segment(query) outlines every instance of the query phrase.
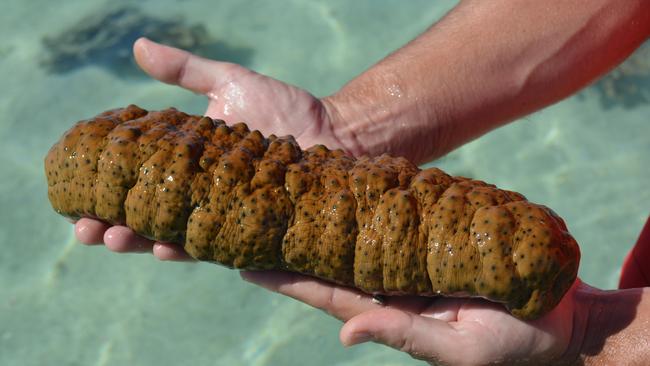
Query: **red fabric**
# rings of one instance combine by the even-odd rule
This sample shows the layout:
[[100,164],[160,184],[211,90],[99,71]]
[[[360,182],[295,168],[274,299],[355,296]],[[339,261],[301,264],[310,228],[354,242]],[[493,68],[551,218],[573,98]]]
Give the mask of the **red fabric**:
[[636,244],[628,254],[623,264],[621,276],[619,283],[619,288],[623,289],[627,288],[646,287],[650,286],[650,217],[649,217],[638,239]]

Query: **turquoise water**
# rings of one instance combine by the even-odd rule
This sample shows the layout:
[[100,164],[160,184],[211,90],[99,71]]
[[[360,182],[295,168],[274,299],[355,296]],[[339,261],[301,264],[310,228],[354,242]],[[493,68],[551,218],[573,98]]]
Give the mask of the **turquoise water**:
[[[305,88],[317,95],[328,95],[358,73],[423,30],[454,5],[453,1],[227,1],[144,1],[139,3],[77,0],[64,2],[4,0],[0,20],[0,143],[0,365],[366,365],[397,365],[417,363],[406,356],[378,345],[367,345],[345,349],[338,343],[339,322],[304,305],[242,282],[236,272],[207,264],[161,263],[146,255],[116,255],[101,247],[85,247],[75,243],[72,227],[49,208],[42,162],[45,152],[73,122],[110,108],[136,103],[150,110],[173,106],[192,113],[201,113],[207,104],[203,98],[177,88],[151,81],[133,69],[128,58],[129,30],[156,29],[172,41],[190,45],[203,54],[242,63],[251,68]],[[433,163],[452,173],[476,177],[525,194],[531,200],[548,205],[564,217],[583,250],[580,274],[585,281],[604,288],[615,288],[621,260],[634,241],[650,208],[650,47],[645,46],[618,69],[579,95],[492,133]],[[113,14],[112,22],[101,24],[103,14]],[[180,29],[183,36],[165,30]],[[129,7],[128,17],[120,10]]]

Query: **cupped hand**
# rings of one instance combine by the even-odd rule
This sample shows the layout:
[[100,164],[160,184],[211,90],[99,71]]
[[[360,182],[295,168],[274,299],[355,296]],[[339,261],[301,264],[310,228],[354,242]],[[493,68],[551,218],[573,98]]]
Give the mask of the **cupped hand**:
[[[246,122],[251,129],[257,129],[265,135],[274,134],[279,136],[292,134],[303,148],[318,144],[323,144],[331,148],[339,148],[353,155],[360,153],[357,146],[344,146],[337,134],[337,113],[333,105],[325,99],[321,100],[304,90],[258,73],[236,64],[205,59],[182,50],[162,45],[143,38],[134,43],[134,55],[139,66],[152,77],[166,83],[173,84],[208,97],[209,104],[205,114],[213,118],[225,119],[228,123]],[[151,252],[161,260],[186,260],[190,259],[180,246],[169,243],[159,243],[138,236],[129,228],[122,226],[110,226],[96,220],[84,218],[76,222],[76,235],[81,242],[87,244],[104,244],[110,249],[117,252]]]
[[340,340],[344,345],[349,346],[369,341],[377,342],[407,353],[413,357],[435,364],[468,365],[499,364],[560,364],[568,356],[573,330],[577,291],[589,291],[589,287],[578,280],[554,310],[538,320],[526,322],[513,317],[501,305],[480,299],[402,296],[386,297],[381,303],[371,296],[349,288],[333,285],[324,281],[294,273],[271,271],[241,272],[244,279],[271,290],[291,297],[322,310],[346,323],[340,331]]

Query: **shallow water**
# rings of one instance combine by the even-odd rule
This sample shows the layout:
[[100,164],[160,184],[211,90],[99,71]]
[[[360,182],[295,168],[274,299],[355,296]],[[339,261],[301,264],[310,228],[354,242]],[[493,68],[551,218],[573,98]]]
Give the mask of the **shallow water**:
[[[0,365],[151,365],[156,364],[241,365],[347,365],[391,365],[416,363],[407,356],[374,344],[345,349],[338,343],[339,322],[300,303],[269,293],[240,280],[237,272],[206,264],[161,263],[145,255],[115,255],[100,247],[87,248],[74,242],[72,227],[49,208],[42,159],[48,149],[73,122],[107,109],[134,103],[153,110],[173,105],[188,112],[201,113],[207,103],[202,97],[149,80],[128,62],[129,37],[136,36],[123,30],[136,23],[133,32],[174,27],[185,31],[183,37],[165,36],[209,56],[240,62],[260,72],[303,87],[321,96],[332,92],[355,75],[429,26],[453,5],[453,1],[273,1],[148,1],[138,2],[66,1],[54,7],[47,0],[5,0],[0,15],[0,96],[0,244]],[[621,261],[636,238],[650,208],[650,121],[650,48],[646,45],[621,67],[577,96],[494,132],[433,163],[451,173],[475,177],[525,194],[530,200],[550,206],[563,217],[582,248],[581,278],[603,288],[615,288]],[[99,26],[102,36],[122,35],[116,39],[98,38],[91,27],[104,15],[129,7],[132,18],[117,17],[121,27]],[[56,58],[43,39],[55,39],[54,48],[66,39],[57,36],[73,27],[79,48]]]

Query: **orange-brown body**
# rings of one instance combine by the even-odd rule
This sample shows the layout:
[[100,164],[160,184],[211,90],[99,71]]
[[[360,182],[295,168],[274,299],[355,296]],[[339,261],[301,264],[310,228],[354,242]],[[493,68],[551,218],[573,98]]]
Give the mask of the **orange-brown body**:
[[56,212],[72,218],[93,217],[114,224],[125,224],[141,235],[154,239],[181,243],[193,258],[242,269],[282,269],[308,274],[375,294],[455,295],[480,296],[503,303],[516,317],[534,319],[553,309],[576,278],[580,254],[562,219],[546,207],[528,202],[522,195],[467,178],[450,176],[435,168],[421,170],[405,159],[386,156],[356,159],[318,145],[302,151],[292,137],[264,136],[241,123],[228,127],[223,121],[188,115],[173,109],[153,113],[131,106],[102,113],[95,118],[78,122],[50,150],[45,160],[49,198]]

